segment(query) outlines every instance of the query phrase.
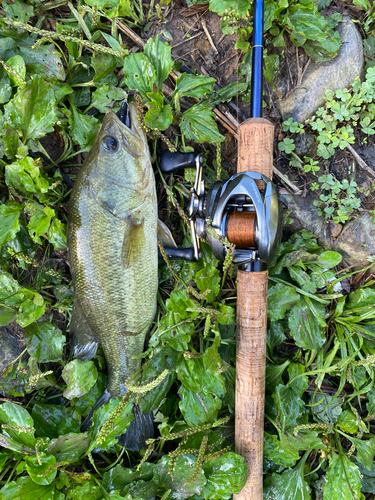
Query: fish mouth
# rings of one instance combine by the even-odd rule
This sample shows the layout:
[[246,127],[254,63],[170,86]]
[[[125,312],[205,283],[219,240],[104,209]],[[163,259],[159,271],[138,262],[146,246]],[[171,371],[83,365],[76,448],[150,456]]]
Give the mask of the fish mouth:
[[127,100],[124,100],[119,111],[117,116],[122,123],[130,129],[131,129],[131,117],[130,108],[128,104]]

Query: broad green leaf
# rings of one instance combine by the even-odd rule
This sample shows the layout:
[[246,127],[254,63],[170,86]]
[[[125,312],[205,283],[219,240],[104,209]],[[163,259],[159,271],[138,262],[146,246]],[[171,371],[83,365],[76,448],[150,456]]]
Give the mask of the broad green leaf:
[[342,407],[343,401],[338,398],[334,398],[328,394],[317,393],[316,395],[311,398],[312,407],[311,408],[313,413],[319,421],[328,424],[334,425],[337,421],[342,412]]
[[66,499],[69,500],[80,500],[84,499],[91,500],[103,500],[103,493],[101,489],[93,479],[90,480],[83,485],[76,486],[68,491]]
[[27,227],[28,227],[29,233],[32,239],[37,243],[42,244],[40,237],[44,235],[48,230],[52,219],[55,215],[55,211],[47,206],[43,207],[42,205],[35,204],[32,206],[28,203],[27,209],[31,208],[33,214],[30,218],[30,221]]
[[266,364],[266,390],[272,393],[278,385],[282,383],[281,377],[285,370],[288,366],[291,361],[287,360],[281,365],[276,365]]
[[342,261],[342,257],[338,252],[330,251],[325,251],[320,254],[319,254],[317,263],[318,263],[323,266],[327,269],[330,269],[336,266]]
[[204,499],[217,500],[230,500],[233,494],[239,493],[239,492],[243,487],[245,485],[248,473],[248,468],[244,459],[240,456],[234,453],[225,453],[225,454],[216,459],[205,461],[203,467],[203,471],[207,479],[207,483],[204,487],[203,494]]
[[10,79],[7,73],[1,67],[0,72],[0,104],[4,104],[8,102],[11,98],[12,94],[12,90],[11,83]]
[[280,475],[274,474],[265,481],[264,494],[263,496],[264,500],[310,500],[311,496],[310,494],[311,490],[304,478],[303,469],[300,465],[293,469],[288,469]]
[[108,471],[103,474],[103,484],[104,488],[108,491],[117,490],[121,490],[128,484],[140,479],[148,481],[148,480],[152,479],[154,471],[155,464],[148,462],[144,463],[139,471],[136,469],[125,468],[121,465],[117,465]]
[[0,423],[14,427],[23,427],[19,431],[2,427],[2,431],[5,436],[8,436],[23,445],[31,448],[35,447],[36,439],[34,436],[33,420],[28,411],[19,405],[7,402],[0,405]]
[[212,110],[200,104],[196,104],[182,114],[182,118],[180,123],[180,127],[186,138],[199,142],[217,143],[222,142],[225,138],[219,133],[217,125],[214,119],[214,114]]
[[15,20],[27,23],[32,16],[34,16],[34,10],[32,6],[25,3],[20,0],[15,0],[12,4],[4,3],[3,7],[5,12],[7,16]]
[[133,499],[154,500],[156,496],[157,484],[153,480],[149,481],[139,480],[125,486],[121,493],[126,496],[128,496]]
[[320,325],[316,318],[312,313],[306,303],[303,301],[293,306],[290,312],[288,322],[289,329],[291,335],[294,339],[297,346],[316,352],[323,346],[326,340],[323,329]]
[[367,470],[371,471],[374,463],[375,447],[375,437],[368,440],[353,438],[355,437],[347,437],[355,445],[357,452],[357,459]]
[[349,294],[347,301],[348,308],[352,309],[357,308],[368,306],[372,306],[375,302],[375,289],[369,288],[360,288],[357,290]]
[[20,53],[26,64],[27,74],[34,74],[42,76],[46,81],[54,82],[57,80],[63,82],[66,76],[62,60],[61,60],[60,55],[54,44],[44,44],[36,48],[24,46],[20,46]]
[[352,434],[354,434],[358,432],[358,422],[357,418],[351,410],[344,410],[340,415],[337,421],[337,426],[341,428],[344,432]]
[[300,429],[296,435],[287,433],[280,433],[280,445],[281,449],[287,453],[291,453],[296,452],[303,450],[310,450],[314,449],[321,450],[325,450],[326,447],[316,431],[303,429]]
[[81,361],[77,359],[74,359],[65,366],[62,372],[62,376],[68,387],[63,392],[64,397],[70,400],[76,397],[86,394],[95,383],[97,379],[98,375],[97,369],[93,361]]
[[286,338],[283,327],[280,322],[279,322],[274,321],[269,323],[268,327],[267,338],[267,345],[271,352],[271,356],[273,353],[274,348],[281,344]]
[[[78,432],[80,427],[80,421],[72,418],[72,410],[58,405],[38,403],[34,405],[31,413],[34,420],[37,438],[38,437],[58,438],[60,434],[65,434],[69,432]],[[63,427],[66,428],[68,419],[71,429],[66,432],[61,432]]]
[[218,412],[222,406],[222,402],[220,398],[213,394],[205,393],[203,391],[199,392],[194,392],[185,388],[184,386],[181,386],[178,393],[182,398],[179,403],[179,407],[188,425],[193,426],[201,425],[210,422],[214,422],[218,416]]
[[276,387],[275,391],[272,395],[277,412],[277,416],[280,422],[281,429],[283,432],[288,428],[297,426],[301,422],[300,420],[306,412],[303,401],[302,400],[291,387],[287,387],[281,384]]
[[173,67],[173,61],[171,57],[171,47],[166,43],[160,41],[158,33],[154,39],[150,38],[147,42],[144,48],[144,53],[147,57],[153,66],[155,70],[156,76],[156,82],[157,90],[160,95],[163,83],[168,77]]
[[325,486],[323,496],[324,500],[364,500],[365,498],[361,491],[361,481],[358,466],[351,462],[349,458],[343,453],[339,455],[333,453],[326,476],[327,482]]
[[94,117],[90,115],[86,115],[79,112],[77,108],[72,104],[70,108],[72,112],[71,120],[70,118],[69,123],[69,130],[71,134],[74,141],[80,146],[82,151],[88,151],[91,147],[96,137],[100,124],[98,120]]
[[285,467],[293,467],[299,459],[299,453],[293,449],[289,450],[284,449],[276,435],[272,435],[265,432],[264,437],[264,457],[271,460],[275,463],[281,465]]
[[14,160],[16,157],[20,159],[27,155],[28,151],[27,146],[23,144],[21,140],[17,131],[10,127],[7,127],[2,129],[1,135],[1,139],[4,143],[5,147],[4,153],[10,160]]
[[113,398],[106,404],[96,410],[93,417],[92,438],[90,449],[91,450],[98,446],[105,450],[118,443],[117,437],[125,433],[134,417],[133,411],[133,401],[129,402],[113,423],[112,428],[103,441],[97,442],[97,438],[100,430],[121,401],[121,398]]
[[90,107],[93,107],[97,109],[102,113],[106,113],[107,111],[112,110],[115,112],[118,111],[119,105],[116,101],[124,101],[127,97],[127,93],[123,89],[114,87],[107,84],[104,84],[96,89],[92,96]]
[[268,306],[267,310],[268,320],[272,322],[277,321],[284,318],[287,311],[289,311],[298,301],[300,304],[300,297],[293,287],[287,286],[281,283],[277,283],[274,287],[269,288],[268,293]]
[[154,479],[163,492],[169,489],[173,490],[171,494],[172,498],[181,499],[189,498],[194,495],[201,495],[204,487],[207,481],[202,468],[199,472],[195,480],[189,484],[185,484],[192,474],[198,457],[186,454],[178,457],[175,464],[173,478],[169,474],[169,456],[164,456],[160,462],[156,465],[155,470]]
[[221,280],[218,269],[211,265],[205,263],[204,268],[197,272],[195,276],[195,280],[200,291],[203,293],[210,289],[210,293],[206,296],[205,295],[205,300],[209,303],[213,302],[213,301],[219,293],[220,289],[220,282]]
[[19,218],[23,210],[23,206],[15,202],[8,202],[8,204],[4,204],[0,205],[0,245],[3,245],[7,242],[15,238],[16,234],[20,231],[20,227]]
[[47,238],[49,242],[53,245],[55,250],[63,251],[67,251],[67,228],[66,224],[61,222],[55,217],[54,217],[49,228],[47,232]]
[[74,398],[72,402],[76,411],[79,415],[86,416],[92,408],[97,401],[104,390],[106,385],[106,376],[102,372],[98,372],[98,377],[95,383],[87,393],[75,399]]
[[91,62],[91,66],[95,71],[94,82],[97,82],[99,85],[108,84],[111,86],[116,86],[118,82],[117,83],[117,78],[114,73],[114,67],[118,66],[117,59],[115,56],[97,52],[93,56]]
[[250,8],[250,2],[247,0],[211,0],[209,6],[210,4],[210,11],[217,12],[221,17],[226,11],[229,12],[234,11],[241,16],[245,16]]
[[17,481],[13,481],[3,487],[0,491],[0,499],[3,500],[64,500],[65,496],[55,488],[55,484],[43,485],[37,484],[29,477],[20,477]]
[[172,123],[173,119],[172,109],[170,105],[164,105],[164,99],[162,95],[157,93],[149,92],[147,96],[146,106],[149,108],[145,116],[145,121],[148,127],[153,129],[157,129],[162,131],[168,128],[171,123]]
[[[57,468],[51,468],[56,462],[56,458],[53,456],[47,456],[45,453],[41,452],[38,458],[36,455],[31,457],[26,457],[26,461],[27,465],[26,468],[29,475],[35,483],[42,485],[46,485],[50,484],[55,479],[57,472]],[[40,464],[39,459],[42,463]]]
[[24,85],[19,87],[17,93],[9,103],[5,105],[5,112],[4,116],[8,125],[21,132],[25,142],[30,139],[36,139],[44,136],[48,133],[53,131],[53,128],[58,119],[55,99],[53,90],[51,84],[45,82],[42,77],[36,75]]
[[153,92],[153,86],[156,81],[156,72],[154,67],[144,53],[140,53],[128,55],[125,59],[123,70],[125,75],[124,79],[126,86],[133,90],[138,90],[141,94],[146,94],[149,92]]
[[[7,66],[11,68],[13,72],[8,72],[9,77],[13,85],[18,86],[22,84],[25,79],[26,75],[26,66],[24,61],[22,57],[17,54],[6,61]],[[3,68],[7,71],[7,67]]]
[[54,324],[44,321],[31,324],[24,330],[27,347],[29,354],[37,358],[37,360],[41,363],[56,361],[60,361],[62,358],[63,349],[66,339],[60,330]]
[[56,439],[52,439],[50,443],[48,448],[48,452],[55,456],[58,462],[63,461],[69,461],[73,462],[79,460],[81,457],[87,450],[90,444],[91,437],[86,433],[70,433],[60,436]]
[[200,98],[209,92],[213,92],[213,84],[216,80],[210,77],[206,77],[202,75],[197,75],[186,73],[182,73],[177,79],[173,98],[174,100],[178,99],[183,96],[198,98]]
[[16,161],[11,164],[6,166],[5,171],[5,179],[8,186],[13,187],[21,193],[28,194],[39,194],[46,193],[49,189],[49,183],[47,178],[43,174],[40,163],[30,157],[26,157],[17,161]]

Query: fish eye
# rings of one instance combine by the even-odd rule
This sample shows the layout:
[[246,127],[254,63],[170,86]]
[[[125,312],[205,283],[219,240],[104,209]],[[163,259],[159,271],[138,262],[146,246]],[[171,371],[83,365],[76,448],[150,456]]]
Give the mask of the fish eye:
[[102,140],[102,147],[110,152],[116,152],[118,148],[118,142],[116,138],[108,135],[109,136],[105,136]]

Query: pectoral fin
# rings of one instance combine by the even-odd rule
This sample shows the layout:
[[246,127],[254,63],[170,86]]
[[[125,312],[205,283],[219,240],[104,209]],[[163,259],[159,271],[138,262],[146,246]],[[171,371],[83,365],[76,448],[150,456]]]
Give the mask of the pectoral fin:
[[175,248],[177,247],[176,242],[175,242],[170,230],[169,229],[160,219],[158,219],[157,232],[157,238],[159,242],[161,242],[164,247],[171,247]]
[[139,219],[134,217],[135,216],[131,215],[127,217],[127,218],[123,244],[122,249],[122,265],[125,270],[130,267],[136,263],[139,257],[140,246],[142,245],[145,237],[144,232],[144,218]]

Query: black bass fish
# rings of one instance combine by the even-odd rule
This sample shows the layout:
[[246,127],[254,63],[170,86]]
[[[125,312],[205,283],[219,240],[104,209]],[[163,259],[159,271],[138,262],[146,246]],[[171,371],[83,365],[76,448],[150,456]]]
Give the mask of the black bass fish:
[[[75,295],[70,329],[74,356],[81,360],[89,360],[95,355],[98,343],[102,345],[108,368],[108,380],[106,389],[84,422],[83,429],[90,425],[93,412],[112,397],[123,396],[126,392],[126,380],[141,368],[141,360],[132,358],[144,351],[145,337],[156,314],[158,281],[157,204],[155,182],[146,135],[143,131],[137,117],[136,104],[123,105],[120,114],[121,120],[111,110],[107,113],[93,145],[76,179],[70,201],[68,227],[68,250]],[[145,440],[153,436],[153,421],[151,412],[143,415],[136,406],[134,410],[135,417],[120,441],[128,450],[135,450],[145,446]]]

